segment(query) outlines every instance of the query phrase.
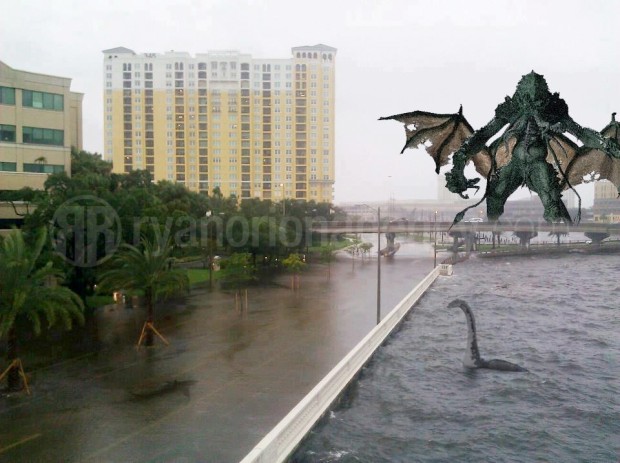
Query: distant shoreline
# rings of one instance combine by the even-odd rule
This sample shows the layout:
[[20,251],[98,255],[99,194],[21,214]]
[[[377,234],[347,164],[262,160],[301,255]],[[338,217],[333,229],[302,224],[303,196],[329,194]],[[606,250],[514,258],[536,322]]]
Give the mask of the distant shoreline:
[[585,245],[573,246],[564,244],[559,246],[548,246],[541,248],[534,246],[518,250],[511,249],[506,251],[498,250],[491,251],[473,252],[477,257],[486,258],[492,258],[516,256],[572,254],[597,254],[620,253],[620,244],[616,242],[599,245]]

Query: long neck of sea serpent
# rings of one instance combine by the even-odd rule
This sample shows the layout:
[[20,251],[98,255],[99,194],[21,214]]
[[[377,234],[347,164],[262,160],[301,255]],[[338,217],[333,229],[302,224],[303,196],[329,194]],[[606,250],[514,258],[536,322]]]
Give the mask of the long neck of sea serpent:
[[467,344],[469,353],[466,353],[466,358],[469,357],[470,364],[475,364],[480,361],[480,356],[478,347],[477,342],[475,322],[474,316],[469,307],[463,306],[462,308],[465,314],[467,322],[468,328],[468,339]]

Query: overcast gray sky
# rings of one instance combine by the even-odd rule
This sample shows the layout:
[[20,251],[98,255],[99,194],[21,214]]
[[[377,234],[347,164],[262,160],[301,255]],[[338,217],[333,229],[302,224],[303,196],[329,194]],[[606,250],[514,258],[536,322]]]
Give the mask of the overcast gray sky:
[[[102,153],[102,50],[122,45],[138,52],[188,51],[193,54],[210,50],[235,49],[265,58],[289,58],[291,47],[323,43],[337,48],[336,157],[336,201],[361,201],[435,197],[437,178],[431,158],[420,150],[398,155],[404,142],[404,129],[394,121],[377,121],[378,117],[419,109],[437,112],[455,112],[462,103],[465,116],[476,129],[488,121],[505,95],[512,94],[520,76],[532,70],[545,75],[552,91],[559,91],[569,105],[571,115],[578,123],[600,130],[609,122],[611,111],[620,111],[620,67],[618,56],[620,2],[598,0],[580,1],[384,1],[204,0],[118,0],[96,1],[72,0],[6,0],[0,20],[0,59],[13,68],[73,78],[72,90],[84,93],[84,149]],[[591,187],[586,189],[586,201],[591,203]]]

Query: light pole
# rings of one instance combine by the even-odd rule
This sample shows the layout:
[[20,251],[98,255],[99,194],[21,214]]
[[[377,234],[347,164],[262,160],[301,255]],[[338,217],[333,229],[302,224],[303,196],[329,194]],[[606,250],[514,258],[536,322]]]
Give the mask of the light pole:
[[436,248],[437,244],[437,227],[436,229],[437,217],[438,212],[436,209],[434,216],[434,268],[436,268],[437,262],[436,264],[437,250]]
[[[207,242],[206,242],[208,254],[209,276],[209,288],[212,289],[213,287],[213,277],[214,257],[213,255],[214,251],[217,251],[217,243],[218,239],[217,234],[217,223],[215,226],[215,233],[212,233],[213,228],[208,220],[205,229]],[[225,213],[220,211],[216,216],[217,220],[224,220]],[[208,209],[205,214],[208,219],[214,216],[214,211]],[[201,235],[201,242],[203,237]]]
[[285,184],[281,183],[278,185],[281,187],[282,195],[282,206],[283,214],[281,215],[285,216],[285,192],[284,185]]
[[389,221],[393,219],[394,207],[394,199],[392,189],[392,180],[391,182],[392,176],[388,174],[388,187],[389,191],[388,210],[386,219]]
[[[210,240],[208,229],[207,230],[207,243],[209,255],[208,254],[209,276],[209,288],[212,289],[213,287],[213,278],[212,280],[213,274],[212,276],[213,268],[213,254],[212,243]],[[212,216],[212,211],[208,210],[205,215],[208,218]]]
[[[380,207],[378,206],[376,210],[377,213],[377,236],[378,234],[377,243],[378,248],[377,253],[377,290],[376,319],[376,323],[379,324],[381,320],[381,250],[380,246],[381,242],[380,240],[381,236],[381,216]],[[366,204],[361,204],[371,210],[376,211],[373,207],[369,206]]]
[[377,221],[378,247],[377,270],[377,306],[376,323],[379,324],[381,317],[381,251],[380,247],[381,227],[381,222],[380,207],[377,207]]

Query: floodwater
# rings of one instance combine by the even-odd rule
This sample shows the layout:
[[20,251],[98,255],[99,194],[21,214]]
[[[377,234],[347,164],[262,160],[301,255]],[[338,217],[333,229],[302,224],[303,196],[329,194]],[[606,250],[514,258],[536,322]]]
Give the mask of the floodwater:
[[[439,279],[417,305],[402,326],[375,355],[341,402],[313,431],[291,460],[295,462],[603,462],[620,462],[620,271],[619,255],[567,255],[560,257],[526,257],[506,259],[473,259],[454,267],[455,276]],[[530,372],[522,373],[463,369],[461,362],[465,349],[467,329],[461,309],[445,307],[453,298],[462,298],[472,306],[476,320],[481,357],[505,359],[526,367]]]
[[[157,339],[155,348],[135,350],[134,346],[144,320],[144,310],[139,307],[110,306],[98,311],[96,333],[102,349],[44,368],[35,369],[25,360],[25,367],[31,378],[32,396],[13,394],[0,396],[0,462],[204,462],[231,463],[240,461],[376,324],[376,253],[369,258],[352,260],[343,254],[331,266],[331,276],[326,275],[327,266],[318,265],[301,275],[301,290],[294,292],[287,286],[291,279],[284,275],[273,284],[248,289],[248,309],[236,311],[233,293],[224,291],[193,290],[186,298],[162,303],[156,307],[156,327],[170,342],[169,348]],[[395,259],[382,259],[382,309],[384,313],[396,305],[433,267],[432,251],[428,244],[403,245]]]

